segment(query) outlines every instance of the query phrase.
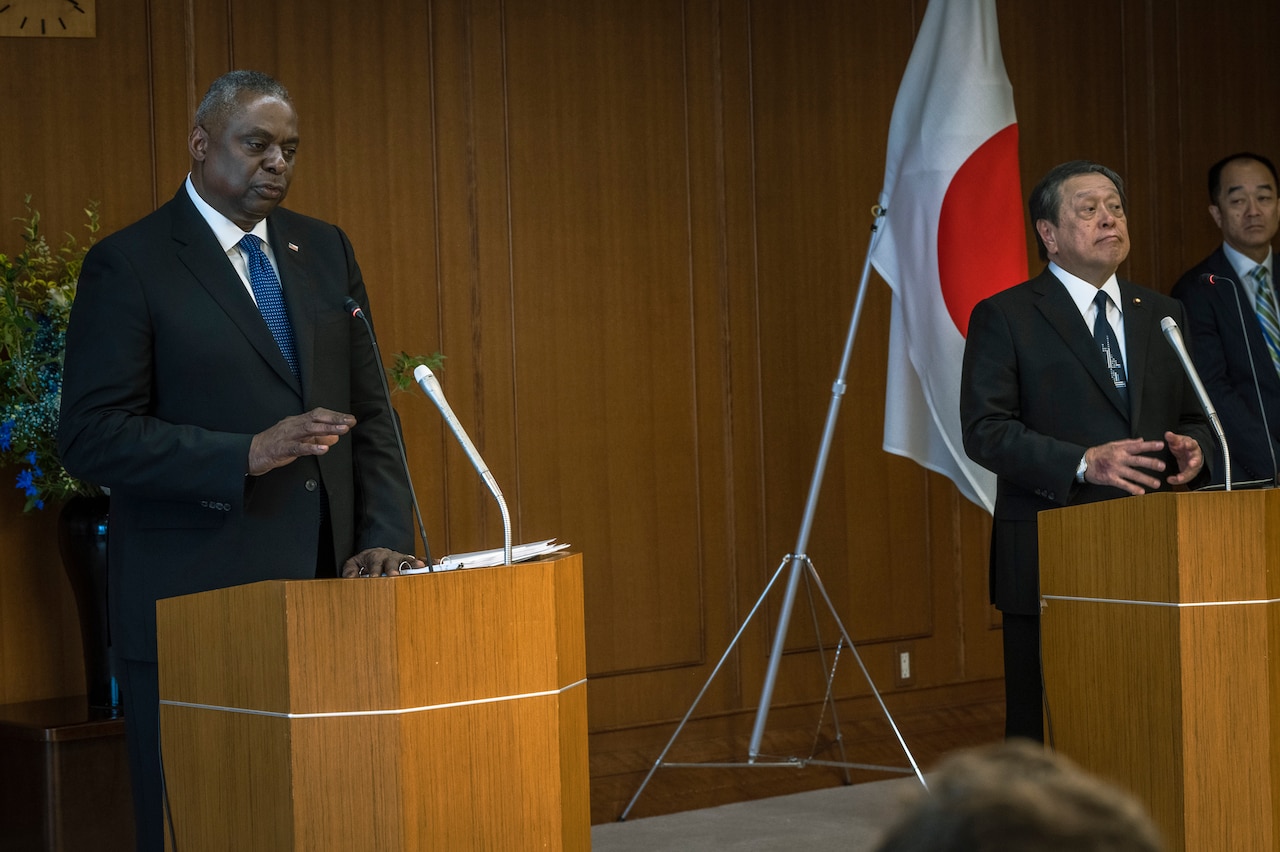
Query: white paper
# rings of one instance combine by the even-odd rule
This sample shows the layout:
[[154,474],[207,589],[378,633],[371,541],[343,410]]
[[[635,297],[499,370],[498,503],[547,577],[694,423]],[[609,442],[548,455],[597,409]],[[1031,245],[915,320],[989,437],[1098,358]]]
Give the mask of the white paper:
[[[505,564],[505,548],[500,548],[458,554],[442,557],[435,565],[419,568],[402,570],[400,574],[414,574],[482,567],[490,567]],[[568,543],[556,543],[554,538],[536,542],[512,546],[512,563],[518,563],[570,548]]]

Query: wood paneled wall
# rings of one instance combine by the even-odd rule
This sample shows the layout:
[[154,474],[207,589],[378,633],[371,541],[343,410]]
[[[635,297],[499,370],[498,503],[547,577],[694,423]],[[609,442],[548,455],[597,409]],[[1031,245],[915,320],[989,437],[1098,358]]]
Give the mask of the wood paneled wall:
[[[301,117],[302,147],[289,207],[339,223],[352,236],[369,286],[383,351],[444,351],[443,385],[512,504],[517,540],[559,536],[585,553],[591,729],[599,736],[672,730],[795,541],[880,190],[889,117],[925,0],[885,3],[839,0],[393,0],[380,3],[111,0],[100,4],[95,40],[0,39],[0,223],[20,214],[29,191],[52,233],[79,228],[85,199],[100,199],[108,231],[144,215],[175,192],[187,169],[185,141],[193,107],[212,77],[235,66],[273,72],[291,88]],[[1125,274],[1163,290],[1217,239],[1205,209],[1204,169],[1226,151],[1248,147],[1280,156],[1280,85],[1270,54],[1280,10],[1271,0],[1083,0],[1071,3],[999,2],[1002,42],[1019,115],[1024,193],[1054,163],[1082,156],[1109,163],[1128,178],[1134,248]],[[998,619],[986,603],[987,517],[943,479],[881,450],[889,308],[888,288],[872,278],[809,552],[878,685],[891,699],[944,705],[967,686],[1000,676]],[[0,703],[75,693],[80,687],[70,597],[51,546],[51,520],[19,518],[16,500],[0,500]],[[501,517],[424,396],[400,397],[413,470],[435,555],[501,544]],[[747,718],[756,707],[780,599],[773,595],[703,699],[698,718]],[[807,608],[799,611],[773,703],[806,706],[823,695]],[[909,642],[917,664],[913,685],[894,687],[894,648]],[[842,699],[869,692],[848,663],[838,684]],[[0,250],[16,250],[17,228],[2,229]]]

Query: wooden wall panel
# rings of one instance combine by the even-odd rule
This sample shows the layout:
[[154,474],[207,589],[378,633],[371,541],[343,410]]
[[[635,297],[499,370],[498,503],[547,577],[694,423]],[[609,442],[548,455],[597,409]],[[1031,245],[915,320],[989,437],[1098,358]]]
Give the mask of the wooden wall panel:
[[[886,134],[868,131],[888,124],[893,91],[905,65],[914,31],[909,6],[873,8],[837,2],[822,4],[801,16],[787,2],[750,3],[753,46],[752,78],[758,230],[761,384],[766,461],[765,500],[770,565],[794,550],[858,288],[883,169]],[[855,342],[844,399],[807,550],[832,597],[846,629],[858,640],[927,634],[931,621],[926,537],[904,532],[919,528],[919,509],[926,473],[881,452],[889,299],[887,289],[873,276]],[[805,665],[798,681],[783,674],[779,700],[820,696],[824,683]],[[791,647],[811,647],[815,640],[807,625],[807,605],[797,610]],[[821,630],[828,643],[835,638],[833,622],[823,617]],[[760,667],[748,662],[756,679]]]
[[1207,256],[1220,242],[1220,233],[1208,215],[1207,172],[1210,165],[1228,154],[1244,150],[1255,151],[1277,162],[1280,152],[1280,111],[1274,108],[1279,77],[1274,57],[1274,37],[1280,13],[1273,4],[1184,2],[1176,3],[1174,38],[1180,49],[1169,52],[1176,64],[1169,71],[1167,90],[1171,94],[1177,122],[1169,138],[1159,140],[1154,150],[1164,152],[1171,164],[1166,178],[1180,190],[1168,205],[1179,214],[1169,232],[1161,234],[1163,255],[1171,260],[1160,283],[1166,291],[1183,271]]
[[[292,90],[301,115],[302,152],[289,207],[339,223],[352,237],[369,287],[384,353],[445,351],[444,388],[510,501],[517,541],[558,535],[585,552],[591,729],[618,754],[669,729],[687,708],[796,540],[881,187],[888,119],[926,0],[896,3],[766,0],[396,0],[368,8],[326,0],[195,0],[184,5],[125,0],[101,5],[97,39],[0,41],[0,110],[25,119],[26,132],[7,134],[0,162],[0,222],[20,213],[22,193],[33,192],[51,230],[76,229],[85,199],[101,198],[108,231],[168,200],[186,172],[190,113],[213,77],[235,66],[275,72]],[[1085,1],[1068,6],[998,0],[1003,47],[1020,122],[1023,195],[1051,165],[1079,156],[1102,160],[1129,179],[1134,254],[1123,273],[1161,289],[1216,242],[1204,209],[1204,169],[1225,151],[1249,147],[1276,156],[1278,80],[1264,60],[1280,11],[1270,0]],[[986,601],[988,517],[940,477],[881,450],[890,293],[872,275],[808,552],[882,691],[913,707],[943,705],[1000,676],[1000,621]],[[66,663],[72,605],[58,571],[34,579],[21,568],[49,558],[50,515],[29,522],[4,511],[0,525],[0,702],[75,692],[79,660]],[[429,402],[417,389],[397,399],[434,555],[501,544],[502,527],[494,504]],[[697,715],[734,746],[755,709],[780,605],[780,588],[729,656]],[[822,695],[815,635],[802,597],[774,700],[803,711]],[[845,663],[837,692],[867,718],[866,686]],[[909,689],[892,684],[896,648],[912,649],[917,676]],[[823,642],[834,642],[831,620],[821,617]],[[6,229],[0,251],[16,249]]]
[[[597,674],[698,662],[701,656],[702,554],[699,531],[696,378],[691,267],[690,168],[683,11],[679,2],[636,4],[531,1],[506,3],[515,330],[514,353],[521,442],[521,496],[547,527],[593,555],[586,577],[586,603],[592,611],[614,610],[611,618],[594,622],[588,633],[589,672]],[[573,364],[573,371],[547,367]],[[649,642],[634,641],[651,630]]]
[[[0,38],[0,111],[7,116],[4,140],[0,145],[0,252],[11,255],[22,249],[16,217],[25,215],[22,197],[30,193],[33,207],[42,213],[42,230],[52,245],[60,245],[68,232],[85,241],[84,208],[89,200],[100,200],[104,233],[119,228],[154,208],[152,109],[146,5],[136,1],[107,4],[98,12],[97,29],[111,38],[81,39]],[[31,517],[20,516],[21,503],[12,487],[13,470],[1,471],[0,526],[0,704],[83,693],[83,665],[74,602],[58,556],[54,535],[56,507]]]

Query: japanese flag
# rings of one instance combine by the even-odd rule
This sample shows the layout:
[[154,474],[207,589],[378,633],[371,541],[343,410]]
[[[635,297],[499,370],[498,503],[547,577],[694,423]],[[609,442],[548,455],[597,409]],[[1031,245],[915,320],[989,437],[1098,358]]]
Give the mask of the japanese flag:
[[930,0],[896,99],[890,127],[885,177],[879,204],[888,210],[871,261],[893,292],[883,448],[951,478],[966,497],[992,512],[995,494],[995,476],[968,459],[961,442],[958,389],[969,314],[978,300],[1027,279],[1026,241],[1017,153],[1018,134],[1011,87],[1002,60],[994,0]]

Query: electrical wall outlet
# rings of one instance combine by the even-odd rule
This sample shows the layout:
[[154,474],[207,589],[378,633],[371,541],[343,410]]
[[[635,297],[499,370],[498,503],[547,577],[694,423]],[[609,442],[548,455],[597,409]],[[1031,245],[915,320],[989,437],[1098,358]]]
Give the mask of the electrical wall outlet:
[[915,680],[915,660],[911,643],[903,643],[896,646],[894,651],[895,685],[900,686],[907,686],[913,684]]

